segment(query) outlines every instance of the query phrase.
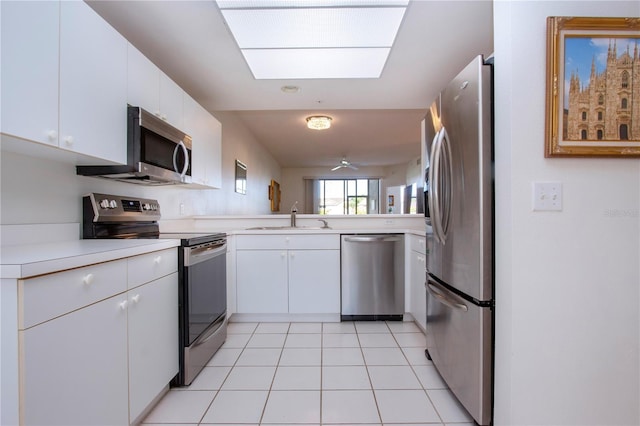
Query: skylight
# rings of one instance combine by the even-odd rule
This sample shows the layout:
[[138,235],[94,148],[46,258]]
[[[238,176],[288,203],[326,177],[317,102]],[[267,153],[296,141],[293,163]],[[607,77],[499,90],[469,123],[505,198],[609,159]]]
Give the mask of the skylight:
[[409,0],[366,1],[362,0],[341,1],[335,0],[272,0],[262,1],[240,0],[217,0],[218,6],[256,80],[257,79],[379,78],[381,74],[403,18]]

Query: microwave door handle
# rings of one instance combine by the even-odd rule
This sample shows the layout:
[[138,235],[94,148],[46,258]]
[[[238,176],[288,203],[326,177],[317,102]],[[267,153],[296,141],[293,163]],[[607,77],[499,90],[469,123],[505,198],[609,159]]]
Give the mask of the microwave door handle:
[[176,146],[174,150],[173,157],[173,162],[174,170],[178,173],[177,158],[178,148],[181,148],[183,152],[185,160],[183,166],[182,170],[179,177],[184,178],[188,169],[189,162],[189,158],[188,151],[182,140]]

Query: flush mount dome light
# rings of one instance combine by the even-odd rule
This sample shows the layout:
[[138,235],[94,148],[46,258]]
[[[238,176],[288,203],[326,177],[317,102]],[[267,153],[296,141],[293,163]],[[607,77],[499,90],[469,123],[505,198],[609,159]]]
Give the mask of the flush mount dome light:
[[332,118],[328,116],[311,116],[306,118],[307,124],[307,128],[317,130],[322,130],[330,128],[331,124]]

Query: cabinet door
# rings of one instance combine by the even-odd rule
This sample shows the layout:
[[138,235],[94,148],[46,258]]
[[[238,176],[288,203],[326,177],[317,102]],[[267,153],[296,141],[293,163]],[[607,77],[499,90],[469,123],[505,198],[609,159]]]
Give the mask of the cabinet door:
[[76,152],[118,163],[126,164],[127,70],[127,41],[84,2],[61,2],[60,49],[60,147]]
[[177,272],[151,282],[128,292],[129,378],[129,390],[130,412],[129,421],[133,422],[172,379],[178,372],[178,285]]
[[426,328],[426,291],[425,287],[426,269],[425,255],[419,252],[411,251],[410,266],[410,312],[419,327],[424,331]]
[[236,252],[237,278],[237,307],[238,313],[288,313],[287,263],[287,252],[283,250],[240,250]]
[[50,145],[58,146],[58,72],[59,10],[60,6],[58,2],[46,1],[22,2],[6,1],[1,4],[2,11],[1,28],[2,92],[1,101],[2,115],[1,124],[3,133]]
[[151,113],[158,115],[160,114],[159,106],[160,70],[145,56],[134,46],[129,43],[127,52],[128,56],[127,73],[127,101],[129,105],[141,107]]
[[340,313],[340,250],[293,250],[289,252],[289,313]]
[[195,187],[221,188],[221,123],[192,98],[185,94],[184,101],[184,116],[185,130],[192,138],[192,179]]
[[184,92],[177,84],[161,71],[160,72],[160,93],[159,91],[160,118],[166,121],[175,127],[181,130],[184,128],[184,110],[183,101]]
[[27,425],[43,425],[47,424],[68,425],[128,425],[127,362],[127,312],[124,295],[118,295],[24,331],[20,331],[20,344],[24,362],[20,370],[21,382],[21,423]]

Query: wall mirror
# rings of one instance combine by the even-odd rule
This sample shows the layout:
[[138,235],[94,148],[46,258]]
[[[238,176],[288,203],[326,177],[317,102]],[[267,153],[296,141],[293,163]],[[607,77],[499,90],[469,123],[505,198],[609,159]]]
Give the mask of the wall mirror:
[[246,194],[247,178],[247,166],[238,160],[236,160],[235,165],[235,192],[242,194]]

